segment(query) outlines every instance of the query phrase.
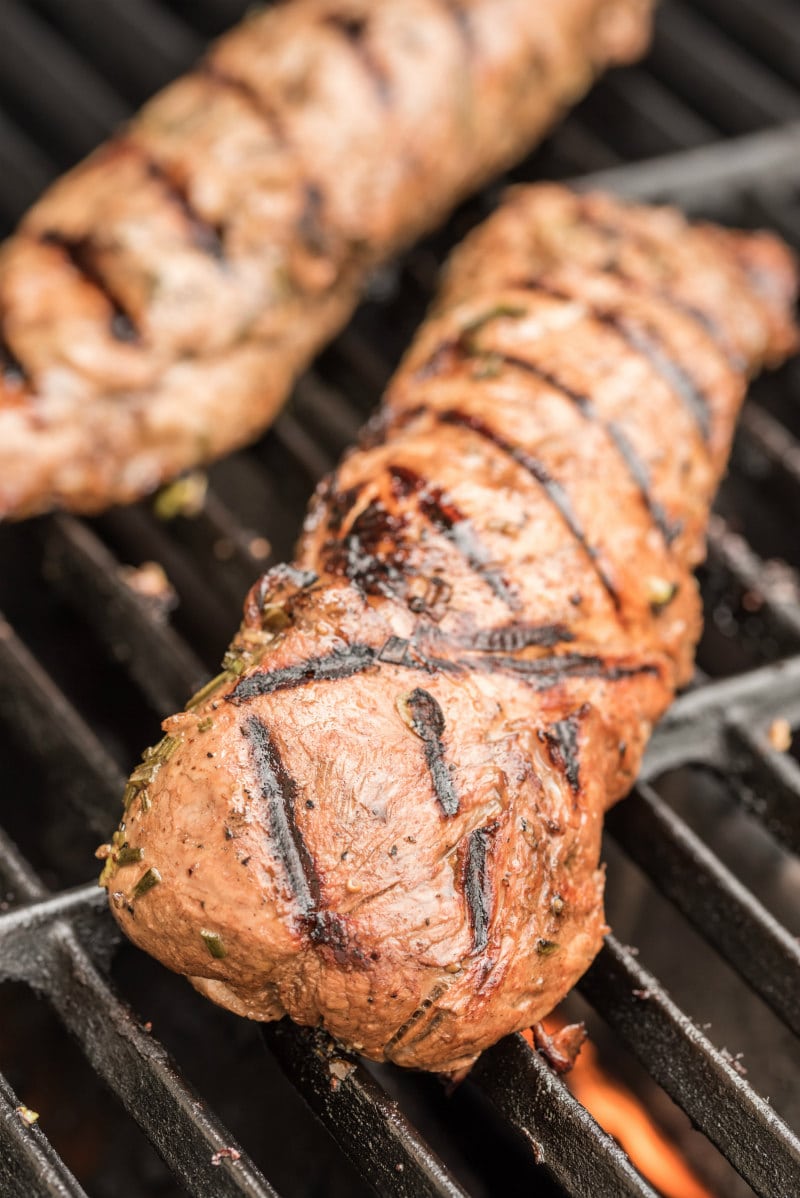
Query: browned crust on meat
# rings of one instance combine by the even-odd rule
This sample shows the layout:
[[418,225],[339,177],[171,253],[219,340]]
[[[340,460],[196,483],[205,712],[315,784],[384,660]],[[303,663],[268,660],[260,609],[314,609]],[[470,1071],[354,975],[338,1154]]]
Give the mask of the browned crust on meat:
[[688,225],[678,214],[545,186],[518,190],[453,256],[441,295],[388,390],[380,422],[317,491],[294,566],[274,569],[253,588],[222,676],[184,712],[164,722],[167,738],[134,775],[104,880],[125,933],[218,1002],[255,1019],[291,1017],[326,1029],[369,1057],[435,1070],[460,1070],[496,1038],[541,1020],[579,977],[600,947],[604,926],[599,855],[603,812],[632,784],[653,725],[691,670],[701,611],[692,570],[702,553],[704,530],[750,372],[787,354],[798,342],[792,312],[797,282],[792,256],[775,238]]
[[0,251],[0,517],[21,517],[61,506],[86,513],[140,497],[186,468],[215,458],[252,439],[269,424],[299,372],[346,321],[373,266],[440,220],[456,201],[527,150],[606,65],[638,56],[647,44],[652,0],[565,0],[542,6],[514,0],[295,0],[257,13],[216,44],[198,68],[149,102],[130,125],[47,192]]

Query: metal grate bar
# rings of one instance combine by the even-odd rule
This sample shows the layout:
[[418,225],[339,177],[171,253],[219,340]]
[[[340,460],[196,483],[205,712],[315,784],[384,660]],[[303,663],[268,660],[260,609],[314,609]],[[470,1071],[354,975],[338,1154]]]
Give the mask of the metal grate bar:
[[217,33],[232,25],[244,16],[249,6],[249,0],[166,0],[166,4],[188,22],[209,36]]
[[98,837],[105,835],[117,809],[124,782],[123,776],[96,736],[61,691],[0,616],[0,674],[5,682],[0,694],[0,713],[28,745],[33,755],[57,774],[69,772],[72,782],[71,797],[89,827]]
[[126,664],[131,675],[156,710],[174,710],[207,679],[207,672],[202,663],[166,622],[155,618],[152,602],[136,594],[122,579],[118,562],[87,526],[70,517],[58,516],[48,523],[47,578],[56,584],[91,625],[112,657]]
[[[213,491],[199,517],[160,523],[144,508],[105,517],[95,531],[67,518],[46,524],[50,561],[106,646],[122,645],[129,675],[160,712],[179,707],[203,670],[194,648],[213,660],[267,551],[251,552],[251,538]],[[88,1056],[195,1195],[270,1195],[270,1187],[246,1159],[214,1168],[210,1155],[231,1139],[221,1125],[207,1119],[157,1044],[141,1029],[98,971],[110,949],[113,927],[96,886],[49,895],[0,831],[0,873],[22,904],[0,917],[0,971],[42,987]],[[0,49],[0,85],[15,119],[64,164],[89,147],[127,110],[117,91],[136,101],[198,44],[189,24],[205,34],[242,16],[244,0],[110,0],[106,3],[0,0],[0,19],[10,31]],[[797,67],[778,51],[785,0],[744,0],[733,6],[757,26],[737,43],[678,0],[669,0],[661,19],[654,73],[647,64],[605,80],[589,105],[556,134],[543,160],[571,170],[616,166],[632,153],[702,143],[722,128],[739,130],[800,113],[800,96],[756,57],[771,54],[789,81]],[[797,1141],[647,974],[612,939],[583,985],[651,1072],[763,1194],[797,1193]],[[790,848],[800,844],[800,765],[766,747],[759,730],[778,715],[800,722],[800,656],[784,664],[705,686],[679,700],[651,746],[644,775],[695,760],[723,770],[764,825]],[[386,1194],[464,1194],[370,1073],[303,1029],[287,1025],[265,1030],[284,1068],[371,1184]],[[518,1038],[504,1041],[481,1059],[473,1077],[559,1182],[581,1196],[653,1193],[538,1055]],[[365,411],[385,381],[386,364],[371,346],[374,314],[344,336],[326,358],[359,381],[343,396],[315,372],[298,385],[292,408],[262,448],[241,457],[260,490],[276,499],[258,520],[281,548],[296,514],[294,498],[329,468],[361,418],[350,394],[361,394]],[[748,188],[748,209],[796,238],[800,225],[789,190],[800,182],[800,126],[633,167],[621,165],[590,180],[630,195],[707,207],[709,195],[739,203]],[[644,787],[644,797],[618,812],[622,827],[644,817],[647,835],[628,833],[654,879],[678,889],[675,879],[707,866],[700,922],[708,939],[724,941],[737,969],[749,936],[766,927],[768,941],[759,947],[762,968],[796,968],[797,948],[686,827]],[[0,707],[30,740],[35,756],[75,771],[97,831],[108,832],[123,784],[116,767],[75,709],[6,625],[0,624],[0,673],[13,694]],[[796,608],[763,579],[763,562],[721,526],[711,535],[711,557],[731,592],[760,589],[764,616],[781,652],[797,652],[799,619]],[[180,626],[189,625],[189,643],[127,590],[117,573],[119,553],[125,560],[159,559],[181,594]],[[770,414],[751,406],[743,430],[772,468],[772,478],[796,506],[800,471],[796,442]],[[382,313],[399,311],[404,329],[426,297],[441,248],[455,237],[451,226],[399,272],[402,291]],[[22,192],[0,187],[9,216],[53,167],[12,124],[7,137],[0,126],[0,165],[21,163]],[[60,1162],[37,1129],[29,1136],[25,1126],[24,1197],[40,1163],[52,1195],[83,1193],[61,1188]],[[796,1026],[798,1006],[784,973],[772,998]],[[613,113],[641,114],[630,136],[621,130]],[[98,68],[90,71],[64,38],[79,40]],[[38,1139],[57,1166],[54,1180],[35,1153]],[[523,167],[516,177],[541,174],[541,158]],[[471,215],[491,208],[491,192],[473,203]],[[0,1091],[0,1146],[9,1101]],[[721,0],[696,0],[713,18]],[[739,922],[721,931],[713,920],[733,915]],[[220,481],[234,466],[215,467]]]
[[643,68],[632,67],[620,74],[611,73],[603,82],[589,110],[593,130],[614,129],[615,144],[625,151],[624,158],[643,158],[673,150],[706,144],[718,138],[718,131],[672,93],[650,73]]
[[728,0],[694,0],[694,4],[715,22],[770,65],[773,71],[778,71],[800,86],[800,24],[795,0],[738,0],[733,4]]
[[[190,631],[192,641],[209,668],[215,667],[230,638],[233,608],[229,597],[220,586],[221,565],[213,561],[213,570],[208,569],[212,561],[199,559],[177,540],[168,522],[159,521],[143,505],[133,507],[115,509],[98,520],[98,527],[104,538],[121,559],[134,562],[156,561],[161,564],[180,599],[178,613]],[[240,614],[243,594],[239,592],[237,608]],[[249,586],[256,579],[254,574],[249,577]]]
[[[0,979],[23,981],[46,996],[66,1027],[76,1037],[88,1060],[157,1147],[170,1167],[184,1178],[191,1193],[199,1198],[275,1198],[275,1192],[248,1157],[233,1143],[229,1133],[202,1105],[177,1072],[161,1046],[141,1027],[98,971],[95,960],[106,961],[118,935],[108,919],[105,895],[94,885],[50,896],[5,837],[0,843],[0,873],[15,876],[20,885],[20,895],[34,900],[0,916]],[[218,1166],[213,1163],[214,1154],[232,1146],[239,1154],[239,1160],[224,1156]],[[14,1164],[0,1156],[0,1180],[5,1184]],[[92,957],[82,945],[92,943]]]
[[788,593],[764,584],[767,565],[751,548],[745,539],[732,531],[721,516],[712,515],[707,536],[707,562],[712,569],[721,570],[739,593],[757,598],[759,615],[766,620],[780,655],[787,655],[797,651],[800,646],[800,610],[793,588]]
[[474,1067],[470,1077],[518,1132],[525,1138],[537,1161],[575,1198],[655,1198],[655,1192],[634,1168],[622,1149],[592,1118],[538,1053],[531,1049],[520,1034],[504,1039],[482,1055]]
[[[344,1082],[331,1072],[331,1061],[320,1048],[324,1040],[290,1024],[265,1030],[265,1036],[279,1061],[311,1107],[335,1135],[336,1141],[371,1185],[382,1179],[384,1191],[388,1179],[397,1183],[394,1193],[458,1198],[463,1192],[431,1149],[401,1114],[397,1105],[362,1067],[348,1071]],[[189,652],[174,633],[169,646],[159,641],[160,628],[149,611],[144,607],[129,630],[130,652],[126,660],[133,680],[151,697],[156,697],[145,676],[131,668],[139,657],[153,658],[160,650],[168,655],[177,646],[182,653],[167,660],[175,694],[162,693],[157,709],[164,715],[182,706],[190,687],[190,676],[181,678]],[[105,914],[106,896],[92,885],[63,896],[69,907],[67,913],[88,919],[96,908]],[[33,928],[60,916],[59,898],[33,904],[25,913],[13,913],[25,922],[22,944]],[[3,960],[4,928],[8,928],[11,961],[15,960],[17,944],[12,938],[18,924],[8,915],[0,917],[0,966]],[[107,1055],[113,1052],[113,1041],[107,1042],[94,1068],[108,1072]],[[83,538],[67,540],[62,547],[64,553],[83,552]],[[363,1136],[366,1130],[377,1147],[373,1154],[364,1154]],[[111,1077],[107,1079],[128,1105],[128,1099]],[[56,989],[51,998],[57,1007],[61,1000]],[[391,1176],[399,1163],[401,1176]],[[332,1090],[331,1079],[342,1083]],[[39,983],[45,986],[47,974]]]
[[37,133],[60,163],[71,163],[91,150],[129,116],[129,110],[110,86],[90,69],[72,48],[28,8],[16,0],[0,0],[0,27],[4,31],[0,43],[0,94]]
[[98,70],[133,103],[138,103],[187,69],[203,50],[205,42],[155,0],[104,0],[100,5],[94,0],[32,0],[32,6],[50,22],[63,36],[80,45],[83,53],[96,64]]
[[22,904],[0,915],[0,976],[3,980],[26,982],[38,989],[47,989],[51,960],[50,955],[46,950],[32,955],[30,951],[31,938],[41,941],[41,949],[46,949],[46,938],[57,921],[64,919],[69,920],[82,939],[93,945],[93,951],[97,953],[103,941],[116,943],[119,939],[107,919],[107,897],[95,883]]
[[12,841],[0,827],[0,878],[5,886],[10,892],[15,901],[33,901],[47,896],[48,892],[30,868]]
[[397,1104],[375,1080],[357,1058],[341,1049],[326,1034],[298,1027],[283,1019],[280,1023],[264,1025],[262,1031],[266,1042],[284,1071],[357,1169],[378,1194],[388,1194],[403,1198],[466,1198],[466,1193],[405,1117]]
[[707,205],[710,193],[724,206],[726,196],[741,196],[744,190],[766,178],[775,186],[783,179],[800,182],[798,151],[800,144],[800,121],[794,121],[776,129],[745,135],[722,142],[622,166],[612,170],[591,173],[574,180],[574,185],[580,189],[594,188],[611,190],[624,197],[645,202],[663,201],[675,204],[690,212]]
[[699,838],[648,785],[642,784],[621,804],[608,813],[605,824],[614,837],[654,883],[795,1033],[800,1035],[800,943],[764,907]]
[[752,726],[768,726],[772,720],[783,716],[793,723],[800,723],[800,655],[782,662],[767,666],[687,692],[677,699],[664,717],[648,747],[640,774],[642,781],[650,781],[670,769],[687,764],[704,764],[725,773],[729,765],[728,726],[735,723],[746,723]]
[[0,1176],[4,1181],[4,1198],[70,1198],[88,1198],[85,1192],[37,1125],[28,1126],[18,1114],[19,1101],[6,1080],[0,1074]]
[[771,749],[763,735],[755,732],[747,722],[734,720],[729,724],[729,738],[733,763],[733,776],[739,795],[747,809],[753,812],[776,839],[793,853],[800,855],[800,766],[792,756]]
[[3,182],[0,192],[0,219],[10,226],[22,211],[33,202],[55,172],[55,168],[28,137],[20,131],[4,113],[0,111],[0,178]]
[[[140,1025],[125,1005],[121,1003],[69,928],[56,928],[52,937],[56,952],[47,975],[49,1000],[66,1028],[77,1039],[89,1063],[115,1093],[158,1150],[170,1168],[183,1178],[189,1192],[200,1198],[276,1198],[275,1191],[221,1123],[207,1109],[175,1069],[161,1045]],[[240,1155],[236,1160],[225,1154],[215,1166],[215,1154],[231,1147]]]
[[800,1193],[800,1142],[762,1098],[757,1095],[720,1051],[716,1050],[691,1020],[675,1005],[655,979],[610,935],[601,953],[577,987],[641,1061],[654,1079],[666,1090],[762,1198]]
[[326,474],[332,470],[336,463],[336,455],[330,448],[324,447],[298,422],[290,411],[284,410],[272,426],[271,433],[290,457],[302,470],[312,487]]
[[740,436],[746,440],[749,449],[754,449],[766,458],[773,470],[775,476],[767,480],[780,488],[781,495],[796,513],[800,513],[800,444],[783,425],[764,409],[751,403],[744,409],[740,425]]
[[292,406],[293,413],[303,426],[326,440],[334,454],[339,455],[354,444],[363,428],[364,416],[356,408],[352,401],[341,392],[327,383],[315,371],[309,371],[299,381],[294,391]]
[[209,488],[206,494],[202,510],[195,516],[189,518],[177,517],[169,522],[169,532],[191,555],[193,559],[199,561],[213,573],[215,584],[236,612],[240,612],[243,597],[264,567],[270,551],[269,543],[264,544],[264,538],[248,533],[237,518],[215,492]]
[[800,94],[727,37],[724,32],[693,11],[680,0],[672,1],[658,10],[655,41],[650,59],[652,69],[691,104],[693,108],[728,134],[742,133],[768,125],[796,120],[800,114]]

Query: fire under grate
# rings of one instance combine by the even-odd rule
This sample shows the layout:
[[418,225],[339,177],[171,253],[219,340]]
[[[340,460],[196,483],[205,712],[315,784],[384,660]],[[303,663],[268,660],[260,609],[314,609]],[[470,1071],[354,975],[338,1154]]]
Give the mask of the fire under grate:
[[[60,515],[0,531],[0,721],[4,789],[0,827],[0,978],[17,997],[35,991],[76,1041],[82,1056],[167,1163],[148,1191],[139,1178],[131,1193],[266,1197],[285,1190],[254,1161],[271,1160],[257,1141],[279,1133],[254,1111],[249,1155],[215,1109],[214,1097],[193,1089],[147,1025],[149,1000],[110,969],[122,952],[101,891],[86,879],[89,847],[107,835],[117,818],[125,771],[156,734],[158,717],[177,709],[213,668],[237,622],[243,593],[263,567],[289,553],[311,487],[353,439],[422,313],[440,261],[467,228],[490,209],[508,179],[575,178],[731,222],[770,225],[800,248],[800,25],[791,0],[664,0],[649,60],[605,78],[541,151],[458,213],[444,230],[379,275],[353,323],[301,381],[288,408],[262,443],[213,468],[205,504],[197,517],[160,521],[149,503],[86,522]],[[655,735],[637,791],[608,817],[609,836],[794,1036],[800,1036],[800,944],[664,795],[661,780],[683,766],[711,771],[787,857],[800,854],[800,761],[771,745],[768,731],[776,719],[800,726],[800,556],[793,532],[800,512],[800,369],[796,363],[757,384],[741,422],[733,465],[712,525],[703,581],[707,622],[696,683],[674,706]],[[460,1118],[480,1129],[482,1160],[470,1170],[450,1161],[447,1136],[426,1116],[422,1130],[400,1082],[343,1054],[323,1035],[284,1023],[264,1027],[266,1073],[275,1060],[336,1141],[312,1129],[305,1149],[342,1175],[293,1193],[356,1193],[346,1159],[377,1193],[408,1196],[506,1193],[500,1162],[510,1160],[531,1193],[607,1196],[655,1193],[539,1054],[513,1036],[483,1055],[460,1095],[428,1101],[441,1124]],[[206,38],[242,15],[242,0],[0,0],[0,219],[7,228],[52,176],[89,150],[150,93],[196,58]],[[635,953],[612,936],[578,989],[584,999],[756,1193],[771,1198],[800,1194],[800,1141],[726,1051],[679,1007]],[[0,1194],[9,1198],[87,1193],[38,1125],[28,1126],[16,1110],[27,1097],[0,1075]],[[122,563],[160,562],[179,600],[173,615],[131,587]],[[0,1066],[7,1049],[0,1004]],[[190,1052],[206,1051],[202,1029]]]

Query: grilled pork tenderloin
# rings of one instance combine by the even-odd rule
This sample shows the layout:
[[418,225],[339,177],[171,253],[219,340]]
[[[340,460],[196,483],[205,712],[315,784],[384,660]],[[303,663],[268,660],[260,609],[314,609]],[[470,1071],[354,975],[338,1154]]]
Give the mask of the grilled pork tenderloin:
[[536,5],[527,0],[295,0],[259,11],[215,45],[197,69],[155,97],[121,133],[43,195],[0,252],[0,517],[24,517],[56,506],[87,512],[140,497],[186,468],[215,458],[255,437],[272,419],[298,373],[348,319],[371,269],[437,222],[461,197],[524,153],[607,65],[640,56],[647,44],[653,0],[568,0]]
[[454,254],[436,305],[391,385],[380,416],[315,496],[294,565],[275,567],[254,586],[222,673],[164,726],[166,737],[133,773],[104,873],[113,912],[128,936],[217,1002],[253,1019],[291,1018],[321,1027],[370,1058],[441,1071],[462,1069],[496,1039],[546,1016],[590,964],[605,933],[599,855],[603,812],[630,788],[654,723],[691,672],[701,610],[691,569],[702,556],[704,529],[750,372],[787,356],[797,342],[791,311],[797,282],[791,254],[772,236],[688,225],[676,211],[627,206],[611,198],[543,186],[520,189]]

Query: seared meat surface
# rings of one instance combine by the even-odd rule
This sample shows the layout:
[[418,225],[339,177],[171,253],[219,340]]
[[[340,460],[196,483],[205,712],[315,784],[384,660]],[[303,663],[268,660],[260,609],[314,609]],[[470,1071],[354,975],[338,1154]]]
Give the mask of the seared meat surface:
[[258,11],[215,45],[197,69],[162,92],[119,135],[47,192],[0,251],[0,518],[25,516],[59,506],[85,512],[136,499],[188,467],[213,459],[252,439],[268,425],[299,372],[348,319],[373,266],[440,220],[461,197],[523,154],[608,64],[637,58],[648,42],[652,0],[295,0]]
[[166,737],[133,774],[103,877],[115,915],[129,937],[216,1001],[252,1018],[320,1025],[367,1056],[439,1071],[462,1069],[495,1040],[546,1015],[592,961],[604,934],[600,841],[603,812],[630,788],[653,725],[690,674],[701,611],[692,568],[702,556],[704,530],[749,374],[794,349],[795,268],[789,252],[773,237],[688,225],[674,210],[628,207],[614,199],[546,186],[520,189],[454,254],[435,307],[391,384],[380,416],[315,496],[294,565],[274,568],[254,586],[222,674],[164,726]]

